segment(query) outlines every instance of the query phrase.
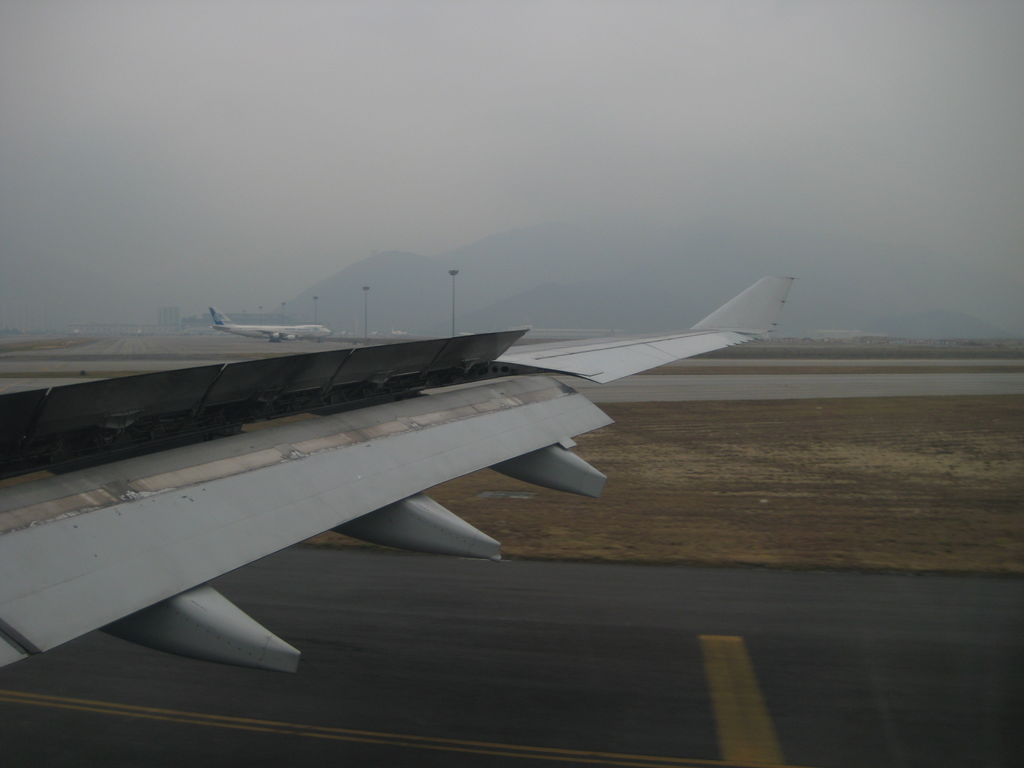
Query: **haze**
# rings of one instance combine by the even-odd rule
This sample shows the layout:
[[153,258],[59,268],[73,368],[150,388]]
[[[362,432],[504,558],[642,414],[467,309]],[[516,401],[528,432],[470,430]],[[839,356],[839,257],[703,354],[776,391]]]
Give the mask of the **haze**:
[[[817,253],[808,302],[858,304],[870,286],[886,283],[896,315],[901,295],[916,295],[912,309],[962,311],[1013,332],[1024,333],[1024,88],[1024,5],[1016,2],[553,2],[153,2],[5,2],[0,10],[0,326],[99,321],[155,322],[155,307],[174,304],[189,314],[214,303],[226,310],[278,305],[377,250],[444,255],[492,234],[556,221],[599,232],[623,220],[631,228],[794,233],[846,245]],[[750,274],[720,276],[740,289],[761,275],[789,269],[788,256],[768,238],[763,251],[749,254]],[[845,282],[853,243],[869,243],[891,269],[865,274],[856,290]]]

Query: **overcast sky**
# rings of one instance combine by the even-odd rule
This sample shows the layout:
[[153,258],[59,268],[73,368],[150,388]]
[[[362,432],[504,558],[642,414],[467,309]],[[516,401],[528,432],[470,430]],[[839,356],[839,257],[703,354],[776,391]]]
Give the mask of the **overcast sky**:
[[[497,231],[544,222],[629,216],[674,225],[716,219],[795,229],[832,230],[933,255],[936,270],[973,265],[989,279],[1024,289],[1024,2],[763,0],[420,2],[108,0],[0,0],[0,278],[13,286],[29,257],[87,267],[160,303],[204,306],[211,300],[274,304],[376,249],[439,253]],[[1019,308],[995,307],[991,319],[1024,328]],[[26,287],[17,300],[36,300]]]

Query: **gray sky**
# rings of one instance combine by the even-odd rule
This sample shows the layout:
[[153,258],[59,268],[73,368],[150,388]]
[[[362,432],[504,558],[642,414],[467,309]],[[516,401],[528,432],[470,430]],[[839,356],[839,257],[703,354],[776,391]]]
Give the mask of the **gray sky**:
[[[997,284],[1019,297],[1024,280],[1024,2],[913,2],[742,1],[398,2],[0,0],[0,268],[8,305],[35,301],[51,283],[89,271],[154,303],[180,304],[190,311],[216,299],[226,305],[275,304],[376,249],[439,253],[497,231],[549,221],[631,216],[674,225],[717,219],[775,227],[846,233],[931,257],[926,268],[979,275],[979,286]],[[1024,329],[1020,308],[978,302],[978,315]],[[44,259],[45,275],[23,279],[28,259]]]

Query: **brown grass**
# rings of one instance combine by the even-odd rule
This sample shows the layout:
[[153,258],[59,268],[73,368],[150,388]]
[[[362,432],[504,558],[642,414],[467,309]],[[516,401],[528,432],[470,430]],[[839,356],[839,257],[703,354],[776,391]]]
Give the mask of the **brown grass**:
[[[594,500],[538,489],[486,470],[430,490],[436,500],[503,542],[506,557],[579,560],[1007,574],[1024,574],[1024,396],[991,396],[610,404],[603,407],[618,423],[579,439],[579,453],[610,476],[603,499]],[[498,490],[534,490],[538,495],[530,499],[478,498],[481,492]],[[334,533],[313,540],[327,546],[361,545]]]
[[27,341],[21,340],[15,337],[0,340],[0,354],[16,352],[39,351],[65,349],[76,347],[93,342],[96,339],[79,337],[71,338],[51,338],[35,339]]

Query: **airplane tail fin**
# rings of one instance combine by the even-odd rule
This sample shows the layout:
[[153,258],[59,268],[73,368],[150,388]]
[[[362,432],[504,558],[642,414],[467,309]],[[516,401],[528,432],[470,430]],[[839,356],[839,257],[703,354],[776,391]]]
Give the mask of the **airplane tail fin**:
[[214,325],[226,325],[232,323],[229,317],[221,313],[211,306],[209,309]]
[[724,330],[760,334],[766,333],[773,329],[776,325],[794,278],[768,276],[761,279],[693,326],[693,330]]

